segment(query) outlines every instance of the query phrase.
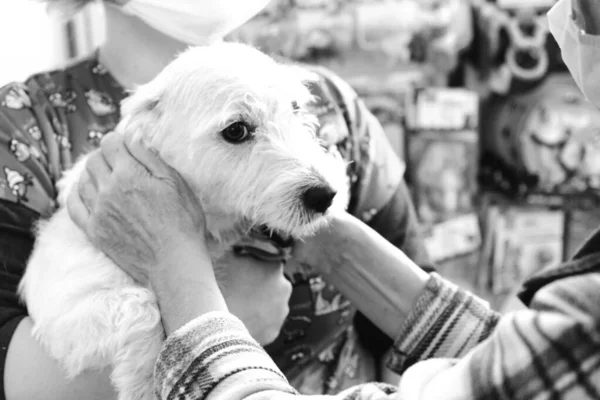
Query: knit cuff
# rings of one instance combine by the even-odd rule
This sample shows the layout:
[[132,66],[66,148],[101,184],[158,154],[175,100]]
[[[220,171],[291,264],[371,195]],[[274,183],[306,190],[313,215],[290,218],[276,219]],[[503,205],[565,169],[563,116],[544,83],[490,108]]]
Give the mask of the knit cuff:
[[[291,392],[286,379],[263,349],[251,336],[241,321],[227,312],[211,312],[198,317],[176,331],[167,338],[159,355],[155,369],[155,385],[158,398],[178,398],[182,399],[203,398],[218,387],[219,392],[225,390],[221,384],[226,381],[232,381],[235,375],[240,374],[246,379],[257,380],[270,383],[269,387]],[[231,385],[233,390],[237,390],[237,385]]]
[[396,340],[388,362],[388,367],[398,373],[402,373],[416,362],[431,358],[456,358],[462,356],[490,335],[497,323],[499,315],[490,309],[487,303],[468,292],[460,290],[457,286],[443,279],[437,273],[432,273],[424,291],[409,316],[404,323]]

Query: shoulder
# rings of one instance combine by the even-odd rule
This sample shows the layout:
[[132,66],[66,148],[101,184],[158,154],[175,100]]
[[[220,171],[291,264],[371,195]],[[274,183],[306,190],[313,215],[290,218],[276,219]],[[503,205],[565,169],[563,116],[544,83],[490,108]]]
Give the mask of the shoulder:
[[23,83],[11,83],[0,88],[0,199],[24,206],[40,214],[44,214],[53,208],[53,177],[49,169],[49,160],[50,156],[44,135],[44,126],[43,121],[44,109],[36,103],[27,85]]
[[337,74],[329,69],[321,66],[309,65],[306,68],[317,75],[319,79],[318,83],[319,89],[327,91],[331,99],[339,103],[350,103],[357,100],[358,96],[353,88]]
[[357,107],[358,97],[355,91],[335,73],[325,68],[318,66],[304,66],[318,78],[308,84],[309,89],[314,98],[308,109],[318,117],[319,123],[317,135],[325,147],[331,150],[337,150],[345,161],[351,164],[348,172],[352,175],[356,175],[357,163],[362,165],[363,161],[359,150],[361,137],[364,136],[357,123]]
[[355,90],[338,75],[329,69],[319,66],[310,65],[305,67],[319,78],[309,86],[311,92],[315,98],[318,113],[334,110],[341,114],[347,124],[352,125],[353,120],[356,116],[356,104],[359,99]]
[[[321,123],[320,138],[329,144],[342,143],[347,147],[346,151],[352,153],[351,162],[367,162],[370,158],[370,148],[380,142],[389,147],[386,137],[378,134],[383,132],[380,124],[361,99],[352,86],[334,72],[326,68],[318,66],[307,66],[306,68],[315,73],[318,79],[309,86],[311,92],[315,98],[313,111],[317,114]],[[326,129],[335,124],[336,134],[332,134],[332,129]],[[330,139],[330,135],[335,136]]]
[[118,104],[125,96],[126,92],[122,86],[116,82],[109,72],[98,60],[97,55],[95,53],[70,63],[62,68],[35,74],[24,82],[34,105],[45,106],[51,119],[58,120],[58,126],[53,126],[60,133],[73,124],[74,120],[93,125],[114,125],[120,116]]
[[319,77],[309,88],[315,99],[313,112],[318,116],[320,124],[318,136],[328,147],[337,149],[348,166],[348,173],[351,183],[351,200],[349,209],[358,216],[367,211],[364,218],[370,219],[373,214],[387,204],[402,182],[405,166],[395,153],[380,123],[369,110],[353,88],[337,74],[326,68],[315,66],[306,66],[311,71]]
[[30,76],[24,81],[27,86],[33,86],[34,82],[42,83],[46,83],[48,90],[59,86],[68,79],[75,79],[79,80],[86,79],[87,76],[91,76],[95,74],[101,75],[109,72],[99,64],[96,52],[88,55],[69,61],[55,68],[35,73]]
[[[22,82],[11,82],[0,87],[0,115],[4,116],[3,120],[10,119],[26,120],[46,118],[48,123],[54,123],[52,116],[58,111],[62,109],[68,113],[74,111],[73,104],[76,97],[73,89],[77,86],[85,86],[86,81],[92,80],[94,71],[98,71],[101,67],[94,56],[87,57],[70,63],[61,68],[35,73]],[[58,130],[60,126],[51,126]]]
[[55,193],[54,183],[60,178],[62,170],[70,167],[77,156],[97,146],[102,136],[113,129],[119,118],[119,102],[125,94],[124,90],[115,82],[106,69],[99,64],[94,54],[59,69],[38,73],[30,77],[24,82],[10,83],[0,88],[0,198],[24,205],[41,214],[53,209]]
[[53,117],[57,114],[63,114],[67,117],[64,122],[72,115],[93,117],[118,116],[118,109],[117,104],[124,94],[124,90],[114,80],[106,68],[99,63],[95,53],[86,57],[70,63],[62,68],[35,74],[24,82],[34,103],[39,105],[46,104],[48,109],[52,111]]
[[62,129],[62,124],[57,111],[56,103],[58,99],[50,93],[60,93],[59,89],[71,70],[80,68],[81,62],[63,69],[39,73],[30,77],[24,82],[12,82],[0,87],[0,199],[23,206],[39,214],[48,214],[54,207],[54,183],[60,176],[60,156],[59,135]]

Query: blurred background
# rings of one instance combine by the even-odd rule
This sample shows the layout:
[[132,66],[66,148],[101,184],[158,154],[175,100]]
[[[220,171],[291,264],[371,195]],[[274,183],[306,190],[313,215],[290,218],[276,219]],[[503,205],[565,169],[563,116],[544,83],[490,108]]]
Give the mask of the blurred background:
[[[228,39],[250,43],[267,52],[301,62],[329,67],[352,85],[383,125],[392,147],[407,163],[406,174],[426,237],[428,249],[438,263],[441,274],[489,300],[493,306],[508,309],[512,306],[505,301],[520,281],[537,270],[570,257],[580,242],[600,224],[598,197],[600,186],[600,113],[583,98],[562,62],[558,48],[548,30],[546,14],[555,0],[273,0],[263,12],[230,35]],[[92,52],[103,37],[102,10],[94,3],[72,21],[62,23],[49,19],[42,4],[21,0],[0,1],[0,46],[3,58],[0,70],[0,85],[13,80],[21,80],[38,71],[56,67]]]

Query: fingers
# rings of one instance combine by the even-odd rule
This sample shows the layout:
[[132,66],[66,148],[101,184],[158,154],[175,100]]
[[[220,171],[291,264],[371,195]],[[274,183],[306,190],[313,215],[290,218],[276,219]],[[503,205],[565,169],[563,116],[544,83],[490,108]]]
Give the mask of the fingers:
[[90,176],[87,169],[84,169],[77,184],[76,190],[75,190],[78,194],[78,196],[83,204],[88,210],[92,210],[95,204],[98,194],[98,188]]
[[123,164],[124,169],[129,170],[136,165],[143,168],[153,175],[159,178],[168,178],[176,172],[162,160],[156,152],[148,148],[139,138],[135,139],[130,135],[127,137],[118,133],[111,133],[103,138],[101,144],[101,148],[106,164],[111,170],[116,168],[119,163]]
[[174,170],[161,159],[157,152],[144,145],[140,139],[125,139],[125,146],[131,155],[149,171],[153,175],[159,178],[168,178],[172,176],[176,173]]
[[97,188],[101,188],[106,186],[110,180],[112,169],[106,160],[104,153],[101,151],[96,151],[90,155],[86,161],[85,169],[88,174],[92,184]]
[[71,191],[67,199],[67,209],[69,214],[71,218],[79,228],[87,232],[87,223],[89,219],[90,215],[90,211],[83,202],[82,198],[81,198],[77,189]]
[[86,164],[76,185],[71,191],[67,198],[67,209],[71,218],[82,230],[86,231],[87,225],[98,195],[99,188],[106,186],[111,176],[111,167],[107,161],[107,154],[115,163],[116,155],[119,151],[123,151],[122,139],[116,134],[107,135],[107,140],[103,142],[103,147],[107,147],[108,151],[98,151],[91,154],[86,161]]
[[110,169],[115,169],[117,162],[123,158],[123,156],[127,156],[128,151],[124,144],[124,136],[119,133],[114,132],[107,135],[102,139],[101,144],[101,152],[105,161]]

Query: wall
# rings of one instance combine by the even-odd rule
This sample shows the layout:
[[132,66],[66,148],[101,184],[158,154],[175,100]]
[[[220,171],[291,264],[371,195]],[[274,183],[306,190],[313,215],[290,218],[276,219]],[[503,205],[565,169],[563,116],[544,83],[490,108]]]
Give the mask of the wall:
[[45,11],[45,6],[37,2],[24,0],[0,0],[0,86],[9,81],[22,80],[32,73],[52,68],[65,61],[67,54],[64,44],[64,30],[62,24],[49,18]]

